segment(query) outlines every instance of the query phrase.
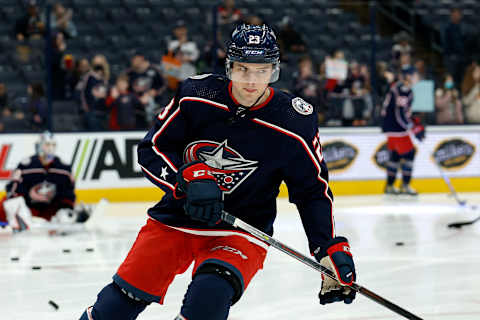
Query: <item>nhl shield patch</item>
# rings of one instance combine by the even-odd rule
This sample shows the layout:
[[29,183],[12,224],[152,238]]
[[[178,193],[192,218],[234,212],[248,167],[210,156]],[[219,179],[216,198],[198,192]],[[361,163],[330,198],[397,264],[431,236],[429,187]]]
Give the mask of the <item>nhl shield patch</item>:
[[297,97],[292,100],[292,105],[295,110],[299,113],[303,115],[309,115],[313,113],[313,106],[305,101],[302,98],[298,97]]

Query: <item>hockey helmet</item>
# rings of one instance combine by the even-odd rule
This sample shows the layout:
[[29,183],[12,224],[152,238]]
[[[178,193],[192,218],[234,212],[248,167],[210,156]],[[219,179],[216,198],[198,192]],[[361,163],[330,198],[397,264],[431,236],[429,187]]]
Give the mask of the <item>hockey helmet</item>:
[[48,161],[50,161],[54,159],[56,148],[56,142],[52,133],[48,131],[46,131],[41,134],[37,143],[36,144],[36,151],[38,155]]
[[280,71],[280,52],[275,35],[272,29],[265,24],[261,26],[242,24],[236,27],[232,34],[232,38],[228,46],[226,62],[226,73],[228,78],[232,80],[232,74],[233,62],[272,64],[273,70],[269,82],[274,82],[278,80]]

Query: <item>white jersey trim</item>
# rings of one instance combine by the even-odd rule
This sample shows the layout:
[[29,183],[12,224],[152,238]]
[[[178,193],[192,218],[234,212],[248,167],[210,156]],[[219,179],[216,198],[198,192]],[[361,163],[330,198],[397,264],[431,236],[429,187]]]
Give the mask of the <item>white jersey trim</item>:
[[159,178],[153,174],[148,170],[144,167],[140,165],[139,165],[143,171],[151,177],[151,178],[159,183],[164,185],[171,189],[172,191],[175,190],[175,186],[174,186],[168,182]]
[[222,109],[226,111],[230,111],[229,110],[228,106],[225,105],[214,101],[202,98],[186,96],[180,99],[179,104],[180,104],[184,101],[195,101],[200,102],[211,105],[218,108]]
[[156,141],[158,138],[166,128],[180,112],[180,108],[177,108],[163,124],[160,128],[155,134],[152,138],[152,148],[155,153],[160,156],[175,173],[179,171],[178,170],[174,164],[158,149],[156,145]]
[[[268,251],[269,246],[268,244],[254,237],[244,233],[236,231],[230,230],[214,230],[196,229],[192,229],[179,227],[175,227],[168,225],[164,225],[170,228],[180,231],[191,234],[205,236],[238,236],[242,237]],[[149,219],[160,222],[150,217],[149,217]]]

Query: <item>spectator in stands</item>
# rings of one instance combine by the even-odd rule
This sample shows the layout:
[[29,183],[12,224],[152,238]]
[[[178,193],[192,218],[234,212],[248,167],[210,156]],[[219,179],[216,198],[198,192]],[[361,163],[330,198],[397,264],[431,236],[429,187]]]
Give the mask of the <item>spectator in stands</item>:
[[260,26],[263,25],[264,21],[258,16],[254,15],[250,15],[245,19],[245,23],[251,25],[256,25]]
[[174,27],[173,32],[174,39],[168,42],[168,51],[174,53],[178,48],[182,55],[182,63],[190,63],[195,64],[200,54],[196,43],[188,39],[188,29],[184,20],[179,20]]
[[45,96],[45,91],[42,83],[33,83],[28,86],[27,92],[28,91],[29,98],[28,107],[30,124],[33,130],[38,131],[42,131],[47,129],[48,113],[48,109],[47,102]]
[[40,16],[40,10],[37,4],[37,0],[27,0],[27,12],[21,18],[17,19],[15,26],[15,35],[17,40],[20,41],[31,38],[36,37],[41,37],[44,33],[45,29],[45,25],[42,20]]
[[403,54],[407,55],[411,57],[413,54],[413,49],[411,45],[410,46],[411,39],[407,32],[403,31],[400,32],[394,36],[394,39],[395,43],[392,48],[392,62],[394,66],[398,67],[400,63],[400,58]]
[[290,53],[302,53],[306,52],[306,46],[301,34],[300,34],[295,30],[292,22],[290,17],[285,16],[279,24],[278,40],[281,53],[281,61],[287,61],[285,54]]
[[67,45],[65,39],[64,34],[60,32],[57,32],[52,35],[52,68],[52,92],[54,100],[61,100],[66,98],[66,89],[69,83],[66,83],[66,73],[67,71],[63,63],[64,59],[64,55]]
[[454,82],[452,75],[448,74],[444,78],[443,88],[438,88],[435,93],[436,122],[438,124],[464,124],[463,115],[462,104],[460,100],[458,91],[459,90],[455,89]]
[[326,114],[326,105],[325,94],[323,91],[323,82],[318,74],[314,74],[313,62],[309,56],[304,56],[299,59],[298,66],[298,70],[294,76],[293,94],[302,98],[317,108],[319,123],[324,123]]
[[51,19],[50,21],[52,30],[62,32],[66,38],[73,38],[77,36],[77,30],[75,25],[72,20],[73,16],[73,10],[69,8],[70,9],[65,8],[62,3],[58,2],[54,4],[51,15]]
[[129,80],[127,75],[124,74],[117,77],[116,84],[111,90],[109,99],[107,99],[107,105],[111,106],[112,109],[110,115],[110,129],[115,130],[147,129],[144,105],[140,102],[135,94],[129,91]]
[[218,25],[221,26],[226,25],[230,25],[232,26],[241,21],[242,17],[242,13],[241,10],[235,7],[235,0],[224,0],[222,4],[218,7]]
[[462,22],[462,11],[458,8],[453,8],[451,11],[450,22],[446,27],[443,34],[443,47],[444,63],[447,70],[453,77],[455,83],[460,84],[462,79],[465,66],[465,42],[468,36],[467,27]]
[[472,73],[473,85],[466,93],[463,98],[463,102],[465,105],[465,119],[467,123],[475,123],[480,124],[480,66],[476,65],[473,69]]
[[369,75],[366,66],[362,66],[355,61],[351,61],[349,68],[349,74],[345,82],[345,88],[348,88],[349,97],[345,106],[344,105],[344,110],[343,125],[363,126],[366,125],[371,115],[372,108],[372,104],[369,93],[368,86],[368,82]]
[[422,59],[417,59],[415,63],[414,62],[414,66],[417,72],[418,78],[418,80],[422,80],[433,79],[433,76],[431,72],[427,66],[426,65],[424,60]]
[[166,86],[160,69],[155,66],[147,59],[145,57],[143,53],[139,51],[135,51],[132,53],[131,66],[126,72],[130,85],[130,91],[134,93],[143,104],[146,112],[146,119],[147,123],[153,121],[157,107],[157,103],[161,103],[161,97],[165,90]]
[[104,55],[96,55],[92,60],[92,70],[86,75],[82,81],[81,94],[81,111],[84,117],[84,124],[86,129],[90,131],[100,131],[106,129],[107,119],[107,111],[106,100],[108,93],[109,65]]
[[5,87],[5,83],[1,82],[0,83],[0,116],[3,117],[8,117],[10,116],[12,112],[9,105],[9,99],[6,86]]

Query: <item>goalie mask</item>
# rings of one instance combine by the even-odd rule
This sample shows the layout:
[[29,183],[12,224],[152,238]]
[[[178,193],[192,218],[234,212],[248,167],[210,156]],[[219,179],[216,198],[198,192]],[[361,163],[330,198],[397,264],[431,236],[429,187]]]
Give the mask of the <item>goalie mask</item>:
[[40,135],[40,139],[39,140],[36,144],[36,151],[38,155],[39,156],[48,162],[53,160],[55,156],[56,146],[56,141],[55,141],[52,133],[48,131],[46,131]]
[[[275,34],[269,26],[265,25],[260,26],[243,24],[236,27],[232,34],[232,39],[228,46],[226,62],[226,75],[230,80],[240,82],[252,82],[271,83],[278,80],[280,71],[280,53]],[[234,70],[234,62],[243,63],[258,64],[249,70],[245,68],[238,70]],[[271,67],[261,66],[265,64],[271,64]]]

